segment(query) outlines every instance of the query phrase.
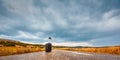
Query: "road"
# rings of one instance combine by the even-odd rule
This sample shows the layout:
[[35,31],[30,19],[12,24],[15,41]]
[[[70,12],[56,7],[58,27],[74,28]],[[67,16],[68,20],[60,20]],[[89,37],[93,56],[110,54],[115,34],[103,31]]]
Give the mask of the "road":
[[55,50],[49,53],[43,52],[41,52],[30,53],[24,54],[13,55],[7,56],[2,56],[1,55],[0,60],[120,60],[120,55],[115,55],[103,54],[105,55],[102,54],[88,53],[79,52],[78,54],[78,52],[68,51],[59,50]]

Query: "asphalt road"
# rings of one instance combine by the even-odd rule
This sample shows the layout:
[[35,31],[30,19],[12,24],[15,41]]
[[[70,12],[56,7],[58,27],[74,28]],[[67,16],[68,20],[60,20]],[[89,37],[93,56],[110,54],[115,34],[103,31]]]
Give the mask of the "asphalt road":
[[43,52],[41,52],[30,53],[24,54],[13,55],[7,56],[2,56],[1,55],[0,60],[120,60],[120,55],[116,55],[102,54],[88,53],[79,52],[78,54],[78,52],[68,51],[59,50],[55,50],[49,53]]

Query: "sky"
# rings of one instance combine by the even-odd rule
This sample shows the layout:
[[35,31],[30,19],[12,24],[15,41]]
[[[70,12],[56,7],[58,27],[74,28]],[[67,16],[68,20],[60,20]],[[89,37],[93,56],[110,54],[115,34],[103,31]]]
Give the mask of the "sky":
[[40,44],[46,44],[44,43],[48,42],[48,37],[51,36],[52,38],[51,43],[52,41],[53,45],[72,46],[107,46],[120,45],[120,0],[0,0],[0,38],[11,39],[27,43]]

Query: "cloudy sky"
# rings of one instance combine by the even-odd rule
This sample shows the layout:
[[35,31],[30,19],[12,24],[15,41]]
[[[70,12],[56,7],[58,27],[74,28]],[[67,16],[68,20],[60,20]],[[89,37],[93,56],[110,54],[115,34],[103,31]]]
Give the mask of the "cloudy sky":
[[55,45],[75,46],[103,46],[120,45],[120,0],[0,0],[0,38],[12,39],[24,42],[31,43],[44,44],[49,36],[53,37],[52,42]]

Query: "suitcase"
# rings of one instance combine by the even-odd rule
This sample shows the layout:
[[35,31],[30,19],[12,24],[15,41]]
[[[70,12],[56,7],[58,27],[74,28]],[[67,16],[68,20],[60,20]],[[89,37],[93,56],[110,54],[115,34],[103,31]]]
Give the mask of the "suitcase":
[[46,43],[45,48],[46,53],[47,52],[51,52],[52,50],[52,44],[50,43]]

